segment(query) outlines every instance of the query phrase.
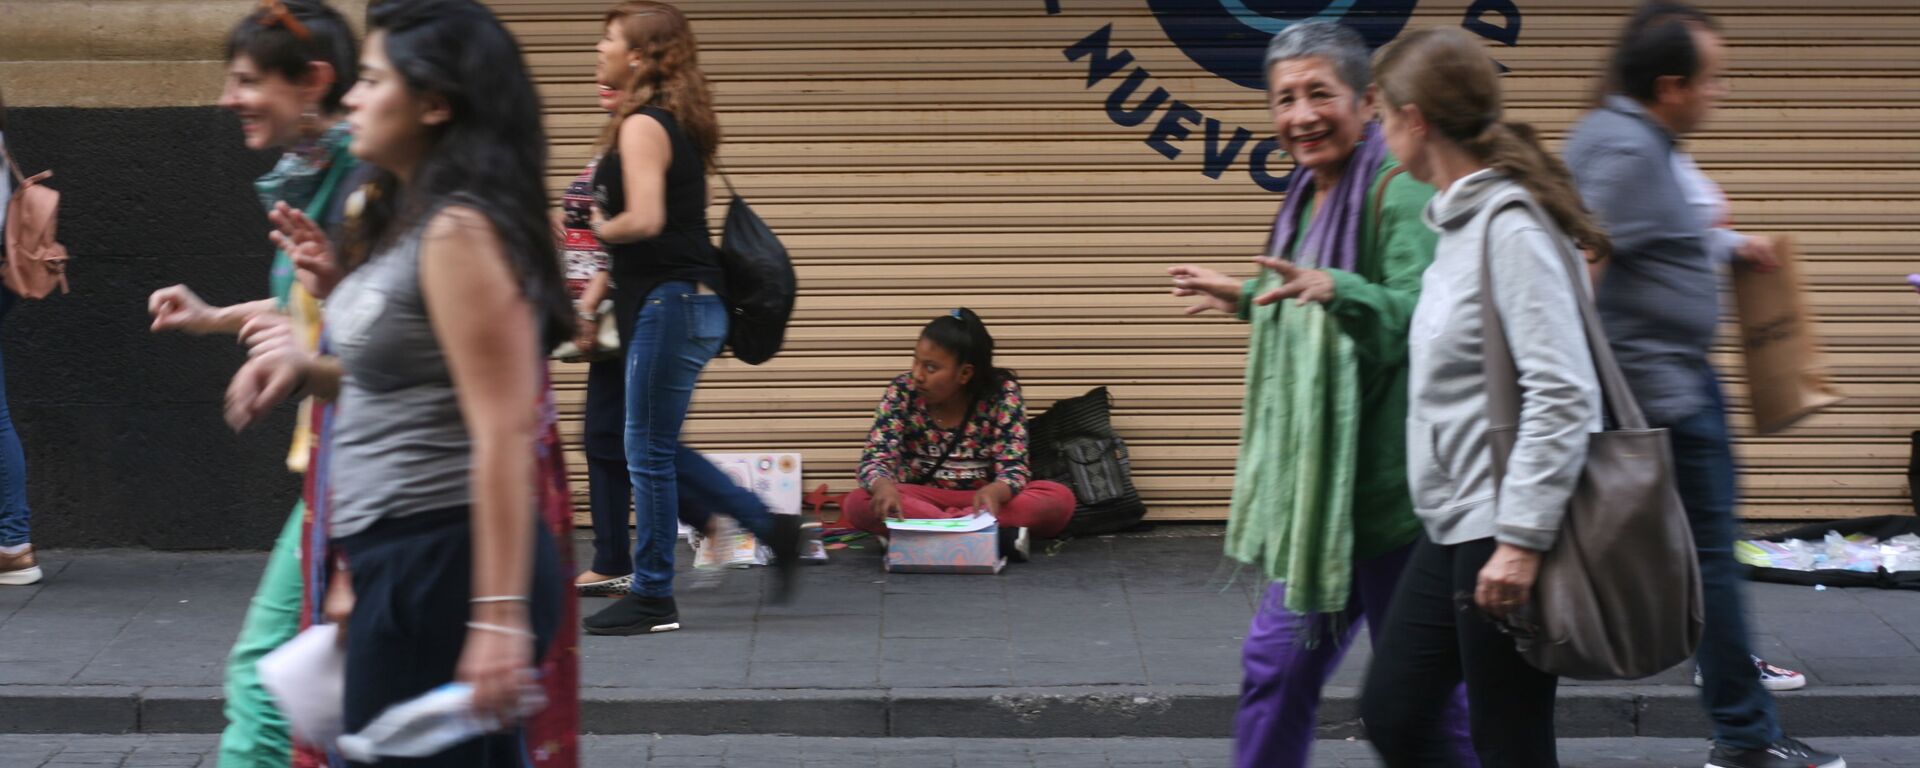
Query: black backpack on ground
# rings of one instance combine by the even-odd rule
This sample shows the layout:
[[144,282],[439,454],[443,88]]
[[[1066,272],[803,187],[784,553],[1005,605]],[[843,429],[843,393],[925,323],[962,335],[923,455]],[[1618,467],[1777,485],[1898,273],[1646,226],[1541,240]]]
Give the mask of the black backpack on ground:
[[731,321],[727,343],[735,358],[752,365],[764,363],[780,351],[796,299],[797,277],[787,250],[771,229],[750,207],[722,171],[721,177],[727,186],[731,197],[719,248],[721,265],[725,275]]
[[1077,505],[1064,537],[1086,536],[1119,532],[1140,526],[1147,511],[1132,481],[1127,444],[1113,430],[1110,417],[1111,397],[1106,387],[1098,387],[1084,395],[1060,401],[1029,422],[1030,464],[1034,478],[1062,483],[1074,490]]

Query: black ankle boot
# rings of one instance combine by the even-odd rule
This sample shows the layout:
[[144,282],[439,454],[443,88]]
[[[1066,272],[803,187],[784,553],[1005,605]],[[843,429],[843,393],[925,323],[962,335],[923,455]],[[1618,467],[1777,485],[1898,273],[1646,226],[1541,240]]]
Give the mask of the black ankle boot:
[[770,601],[777,604],[789,602],[796,590],[796,579],[802,555],[802,520],[800,515],[774,514],[772,530],[766,543],[772,552],[776,579]]
[[675,601],[672,597],[652,598],[628,593],[615,602],[583,621],[583,627],[588,634],[601,635],[637,635],[674,631],[680,628]]

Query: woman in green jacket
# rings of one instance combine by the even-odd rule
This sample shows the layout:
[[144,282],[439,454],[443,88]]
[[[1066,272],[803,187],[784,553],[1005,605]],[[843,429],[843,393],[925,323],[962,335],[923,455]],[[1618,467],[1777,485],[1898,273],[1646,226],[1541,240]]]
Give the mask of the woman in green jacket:
[[[1322,686],[1337,666],[1362,619],[1377,636],[1398,577],[1421,530],[1408,496],[1404,433],[1407,405],[1407,331],[1424,270],[1434,257],[1435,235],[1420,219],[1433,189],[1402,173],[1373,123],[1368,46],[1358,33],[1332,22],[1295,23],[1273,39],[1267,54],[1268,95],[1278,138],[1298,164],[1257,277],[1243,281],[1193,264],[1171,267],[1175,295],[1200,298],[1189,315],[1215,309],[1251,323],[1242,439],[1228,526],[1227,556],[1260,569],[1272,583],[1242,650],[1245,675],[1236,731],[1236,764],[1266,768],[1308,765]],[[1477,766],[1467,736],[1464,698],[1456,696],[1448,727],[1460,736],[1459,765]]]
[[[270,217],[285,227],[325,228],[339,223],[345,198],[360,179],[341,102],[357,77],[359,45],[345,17],[323,0],[273,0],[253,10],[234,24],[226,41],[228,71],[219,104],[237,116],[248,149],[283,151],[273,168],[253,182],[259,201]],[[220,742],[220,765],[283,766],[291,764],[293,746],[287,722],[259,681],[255,666],[259,659],[299,633],[304,596],[302,540],[308,509],[298,502],[281,529],[227,663],[224,708],[228,722]],[[338,274],[298,263],[283,249],[275,251],[267,298],[221,307],[211,306],[184,284],[159,289],[149,297],[153,331],[201,335],[234,334],[256,344],[265,335],[288,334],[307,347],[317,342],[319,315],[316,294],[296,278],[302,266],[322,294]],[[286,460],[290,471],[305,473],[314,436],[305,406]]]

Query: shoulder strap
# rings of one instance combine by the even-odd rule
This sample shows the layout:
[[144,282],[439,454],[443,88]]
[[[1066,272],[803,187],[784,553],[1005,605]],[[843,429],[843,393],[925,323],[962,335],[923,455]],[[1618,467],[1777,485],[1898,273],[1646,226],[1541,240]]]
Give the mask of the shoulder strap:
[[[1483,345],[1482,358],[1488,402],[1489,430],[1516,428],[1522,407],[1517,371],[1500,318],[1492,279],[1491,226],[1494,219],[1504,209],[1517,205],[1527,208],[1542,222],[1551,225],[1552,219],[1529,197],[1516,192],[1502,195],[1491,204],[1483,232],[1480,284]],[[1601,388],[1609,428],[1624,430],[1647,429],[1646,421],[1617,363],[1593,302],[1580,278],[1585,270],[1580,259],[1563,237],[1554,237],[1556,251],[1560,257],[1581,314],[1586,339]]]
[[27,180],[20,168],[17,162],[15,162],[6,148],[4,142],[0,142],[0,160],[4,161],[9,169],[18,186],[23,187],[27,185]]
[[1381,177],[1374,192],[1372,209],[1374,213],[1372,224],[1371,239],[1368,244],[1377,246],[1383,224],[1384,200],[1388,188],[1393,179],[1406,172],[1404,166],[1395,165]]
[[[949,439],[936,463],[929,469],[925,477],[926,482],[931,482],[936,479],[937,472],[944,467],[949,458],[962,440],[980,400],[979,396],[971,397],[960,424],[953,430],[953,434]],[[931,424],[931,413],[928,420]]]
[[719,176],[723,183],[727,188],[730,198],[741,198],[721,164],[717,154],[716,154],[712,163],[715,175]]

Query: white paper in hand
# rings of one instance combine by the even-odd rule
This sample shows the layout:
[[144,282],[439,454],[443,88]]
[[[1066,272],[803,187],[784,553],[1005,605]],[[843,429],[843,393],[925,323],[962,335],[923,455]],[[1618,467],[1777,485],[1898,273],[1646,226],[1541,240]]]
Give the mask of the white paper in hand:
[[298,738],[308,744],[329,745],[344,732],[344,651],[337,642],[337,625],[321,624],[310,627],[257,662],[257,672],[262,685],[270,692]]

